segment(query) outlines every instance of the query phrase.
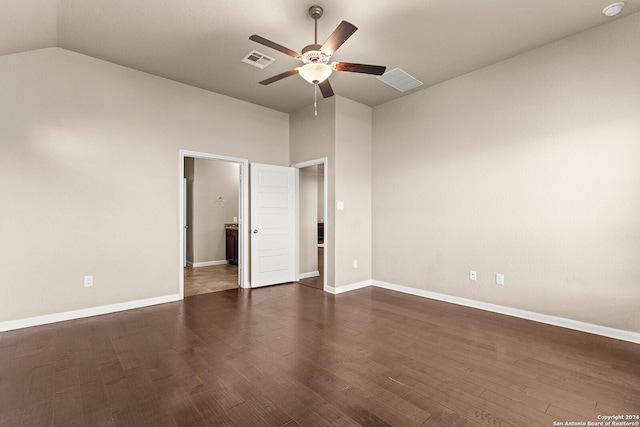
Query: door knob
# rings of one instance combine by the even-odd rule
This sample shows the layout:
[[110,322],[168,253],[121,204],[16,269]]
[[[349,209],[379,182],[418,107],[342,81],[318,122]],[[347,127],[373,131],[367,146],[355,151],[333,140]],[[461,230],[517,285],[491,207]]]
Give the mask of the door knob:
[[253,231],[254,234],[257,234],[258,232],[257,228],[256,230],[255,228]]

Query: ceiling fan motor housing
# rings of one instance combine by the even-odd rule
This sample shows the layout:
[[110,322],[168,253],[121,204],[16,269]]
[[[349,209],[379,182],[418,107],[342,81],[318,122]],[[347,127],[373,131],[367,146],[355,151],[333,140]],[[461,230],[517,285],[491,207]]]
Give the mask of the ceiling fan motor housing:
[[314,63],[326,63],[330,60],[330,56],[324,53],[320,50],[322,46],[318,44],[312,44],[303,48],[300,58],[305,64]]
[[311,17],[315,20],[317,20],[321,18],[323,14],[323,8],[318,5],[314,5],[309,8],[309,13]]

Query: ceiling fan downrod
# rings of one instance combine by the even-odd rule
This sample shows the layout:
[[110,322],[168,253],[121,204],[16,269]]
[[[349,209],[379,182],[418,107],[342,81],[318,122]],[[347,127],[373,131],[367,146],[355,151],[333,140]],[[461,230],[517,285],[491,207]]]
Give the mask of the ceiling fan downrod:
[[317,34],[318,20],[322,17],[323,13],[323,8],[318,5],[314,5],[309,8],[309,14],[315,22],[314,44],[317,44]]

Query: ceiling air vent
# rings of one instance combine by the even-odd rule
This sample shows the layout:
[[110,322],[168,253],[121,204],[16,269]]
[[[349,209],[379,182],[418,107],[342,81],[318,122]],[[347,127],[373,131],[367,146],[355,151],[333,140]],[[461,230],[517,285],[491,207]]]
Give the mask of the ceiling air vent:
[[397,90],[403,92],[413,89],[419,86],[423,85],[423,83],[419,81],[399,68],[395,68],[395,69],[388,71],[382,75],[375,77],[378,79]]
[[261,69],[263,69],[275,61],[275,59],[254,50],[247,55],[247,56],[242,59],[242,62],[252,65]]

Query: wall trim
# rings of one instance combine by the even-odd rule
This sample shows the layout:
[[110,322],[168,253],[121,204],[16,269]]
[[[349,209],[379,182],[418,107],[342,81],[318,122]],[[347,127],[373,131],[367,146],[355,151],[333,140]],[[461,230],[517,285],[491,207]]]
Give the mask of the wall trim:
[[192,263],[192,267],[194,268],[211,266],[228,264],[228,260],[217,260],[213,261],[197,262]]
[[303,279],[315,277],[321,276],[320,275],[319,271],[312,271],[310,272],[304,273],[300,273],[299,275],[299,279]]
[[335,287],[327,285],[324,290],[327,292],[334,294],[338,294],[372,286],[372,280],[363,281],[351,284]]
[[373,280],[372,286],[383,288],[413,295],[460,305],[511,316],[538,322],[607,337],[640,344],[640,333],[612,328],[565,318],[548,315],[489,303],[433,292],[404,286],[381,281]]
[[44,315],[15,320],[0,322],[0,332],[42,325],[64,321],[77,319],[94,316],[107,314],[165,303],[174,302],[182,300],[181,294],[173,294],[164,296],[113,304],[58,313]]

